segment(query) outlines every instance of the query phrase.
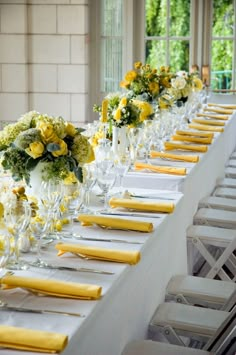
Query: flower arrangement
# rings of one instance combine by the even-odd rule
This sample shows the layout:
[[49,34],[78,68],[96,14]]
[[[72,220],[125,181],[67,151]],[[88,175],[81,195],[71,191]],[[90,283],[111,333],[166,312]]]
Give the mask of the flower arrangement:
[[77,178],[77,180],[82,181],[82,164],[94,160],[94,155],[93,150],[87,138],[81,134],[82,130],[67,122],[61,117],[54,117],[39,113],[35,111],[31,111],[22,116],[16,123],[7,125],[0,133],[0,149],[3,153],[1,163],[3,168],[10,171],[14,180],[18,181],[23,180],[28,184],[30,183],[30,172],[41,162],[50,163],[44,165],[42,178],[45,180],[54,179],[65,179],[72,176]]
[[171,80],[174,76],[174,74],[170,72],[170,68],[167,66],[161,66],[158,71],[156,68],[151,68],[149,64],[144,64],[144,65],[140,62],[135,62],[133,70],[127,72],[124,78],[120,83],[120,87],[128,90],[128,97],[137,98],[146,101],[151,102],[156,99],[169,88],[171,87]]
[[168,93],[173,96],[176,100],[181,100],[186,101],[189,95],[194,91],[198,91],[202,90],[203,86],[203,84],[201,80],[198,76],[198,72],[194,72],[190,74],[184,71],[181,71],[176,73],[175,77],[171,79],[171,86],[168,90]]
[[[114,126],[119,127],[125,126],[134,127],[139,126],[145,120],[152,117],[154,112],[152,105],[147,102],[136,99],[133,99],[120,94],[121,93],[113,93],[115,94],[110,94],[105,98],[101,107],[94,104],[94,111],[102,113],[103,119],[107,116],[107,120]],[[104,106],[106,106],[106,114],[104,114]],[[105,101],[106,105],[103,105]]]

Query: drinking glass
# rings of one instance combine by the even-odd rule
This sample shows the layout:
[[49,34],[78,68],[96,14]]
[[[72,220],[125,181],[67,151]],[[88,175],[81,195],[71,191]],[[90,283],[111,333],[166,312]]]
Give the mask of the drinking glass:
[[27,269],[28,265],[19,259],[19,247],[18,243],[20,234],[24,232],[28,227],[30,222],[31,214],[31,208],[27,200],[16,200],[12,201],[5,205],[4,219],[7,229],[13,234],[14,238],[14,246],[12,256],[11,254],[12,260],[7,264],[7,268],[13,270],[22,270]]
[[91,210],[89,209],[90,199],[90,194],[91,190],[95,184],[96,182],[96,165],[92,163],[88,163],[90,164],[85,164],[83,167],[83,182],[81,186],[82,192],[82,203],[79,212],[84,213],[91,213]]
[[106,161],[100,162],[97,166],[96,172],[97,178],[97,183],[103,192],[104,196],[104,209],[105,211],[109,209],[108,204],[108,196],[109,191],[113,186],[115,182],[116,176],[116,169],[113,161],[109,160],[104,160]]
[[142,140],[143,132],[143,128],[141,127],[133,127],[128,130],[128,135],[130,151],[131,163],[132,167],[136,161],[138,149],[140,144]]
[[119,178],[118,182],[118,186],[120,189],[121,190],[117,192],[120,194],[122,193],[122,189],[124,176],[127,172],[130,166],[131,162],[130,156],[127,154],[123,154],[125,155],[116,155],[114,159],[114,161],[117,173]]
[[3,272],[7,263],[9,257],[10,249],[10,240],[8,234],[6,230],[0,230],[0,272]]

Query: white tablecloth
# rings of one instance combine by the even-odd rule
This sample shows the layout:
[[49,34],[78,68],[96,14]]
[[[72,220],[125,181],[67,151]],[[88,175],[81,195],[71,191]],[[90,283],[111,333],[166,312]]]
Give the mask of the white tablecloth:
[[[37,298],[22,290],[0,291],[0,297],[13,304],[40,307],[46,306],[51,309],[57,309],[83,313],[86,317],[82,318],[53,315],[39,315],[5,312],[0,312],[0,322],[3,324],[47,330],[68,334],[70,338],[69,345],[62,354],[67,355],[120,355],[125,345],[133,339],[146,338],[148,324],[158,304],[163,301],[166,285],[171,276],[178,273],[187,273],[186,228],[192,222],[192,218],[197,208],[198,202],[201,198],[211,193],[218,178],[223,176],[225,163],[235,146],[236,116],[227,125],[224,133],[218,135],[207,153],[202,156],[201,161],[192,168],[186,178],[182,179],[182,186],[179,190],[183,191],[184,195],[178,192],[159,190],[159,176],[153,178],[153,186],[150,186],[150,176],[144,178],[146,188],[155,188],[155,194],[161,194],[175,198],[176,206],[174,213],[159,218],[146,219],[153,222],[155,228],[153,233],[146,233],[102,230],[96,227],[82,227],[76,223],[75,231],[87,236],[124,238],[126,240],[143,242],[142,245],[99,242],[101,246],[141,251],[141,260],[137,265],[131,266],[123,264],[80,260],[68,254],[59,259],[51,247],[52,262],[64,263],[69,266],[82,266],[98,268],[116,273],[111,276],[86,273],[37,269],[31,269],[19,273],[39,277],[47,277],[86,283],[98,284],[103,287],[103,294],[101,299],[97,301],[87,301],[59,299],[44,297]],[[3,355],[20,354],[16,351],[8,351],[4,349],[0,351]],[[139,192],[136,187],[137,181],[134,176],[132,185],[135,191]],[[94,242],[86,242],[86,244],[94,245]]]

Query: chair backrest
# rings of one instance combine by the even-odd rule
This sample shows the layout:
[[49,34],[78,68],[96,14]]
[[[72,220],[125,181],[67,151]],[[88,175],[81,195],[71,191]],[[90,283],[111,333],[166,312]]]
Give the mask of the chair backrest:
[[234,306],[228,316],[219,328],[214,335],[205,346],[204,349],[217,355],[235,355],[236,353],[236,300],[234,300]]

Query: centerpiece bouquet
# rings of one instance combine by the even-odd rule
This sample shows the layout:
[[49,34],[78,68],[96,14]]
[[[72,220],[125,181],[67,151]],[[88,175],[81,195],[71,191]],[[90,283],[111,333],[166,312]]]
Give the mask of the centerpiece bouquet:
[[10,171],[13,179],[17,181],[24,180],[29,186],[30,182],[30,173],[35,169],[38,164],[43,163],[42,176],[42,180],[58,179],[62,180],[67,179],[76,179],[82,182],[82,165],[94,159],[94,155],[93,150],[87,138],[81,134],[82,130],[74,126],[73,124],[66,121],[61,117],[55,117],[39,113],[35,111],[31,111],[22,116],[16,123],[7,125],[0,133],[0,152],[2,152],[1,163],[3,168]]

